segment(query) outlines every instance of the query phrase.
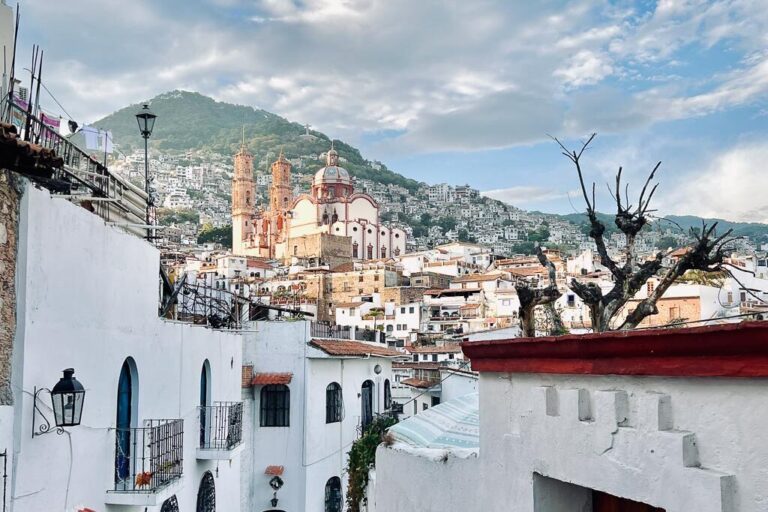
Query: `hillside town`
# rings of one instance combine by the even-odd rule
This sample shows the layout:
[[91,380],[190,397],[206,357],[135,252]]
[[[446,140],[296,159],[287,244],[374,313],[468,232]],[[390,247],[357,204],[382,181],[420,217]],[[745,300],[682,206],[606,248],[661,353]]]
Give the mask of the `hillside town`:
[[[487,197],[468,185],[429,184],[423,183],[413,192],[403,186],[352,177],[355,188],[373,197],[379,205],[382,219],[404,230],[407,236],[406,243],[409,251],[423,251],[454,242],[469,242],[485,246],[501,257],[530,252],[530,241],[540,241],[572,254],[595,247],[583,227],[558,216],[529,212]],[[176,247],[194,248],[202,230],[229,226],[231,222],[230,188],[235,169],[232,157],[207,150],[191,150],[181,155],[154,150],[150,155],[151,177],[157,205],[164,217],[163,223],[169,225],[162,233]],[[679,247],[690,240],[690,234],[671,223],[659,222],[655,229],[644,232],[638,243],[647,255],[659,248],[666,249]],[[293,195],[310,186],[314,169],[321,167],[327,156],[327,152],[317,154],[285,156],[295,172],[291,176],[290,187]],[[114,151],[110,168],[131,182],[141,185],[144,179],[144,154],[137,150],[129,154]],[[254,159],[255,201],[259,204],[267,203],[272,180],[271,165],[276,155],[268,154]],[[736,248],[746,253],[768,249],[768,239],[756,240],[745,237],[736,241]],[[623,243],[619,232],[611,240],[613,249],[619,252]],[[380,164],[374,161],[368,163],[374,169]],[[340,155],[339,162],[344,166],[345,159]]]
[[[583,173],[596,132],[581,140],[552,138],[575,173],[583,199],[583,223],[566,216],[527,211],[491,198],[471,186],[442,183],[399,184],[358,177],[342,142],[328,138],[325,150],[309,154],[254,151],[244,123],[229,155],[206,149],[171,151],[149,145],[164,121],[148,101],[132,112],[145,147],[126,149],[100,127],[56,124],[41,106],[42,52],[34,46],[30,88],[16,76],[17,12],[0,0],[0,42],[15,53],[0,90],[0,463],[3,512],[141,512],[218,511],[391,512],[405,511],[636,512],[763,512],[768,501],[765,384],[768,373],[768,239],[738,235],[707,220],[688,231],[655,216],[656,165],[631,199],[621,167],[608,186],[615,212],[600,214]],[[366,159],[366,169],[384,172],[386,164]],[[307,126],[303,137],[325,145]]]

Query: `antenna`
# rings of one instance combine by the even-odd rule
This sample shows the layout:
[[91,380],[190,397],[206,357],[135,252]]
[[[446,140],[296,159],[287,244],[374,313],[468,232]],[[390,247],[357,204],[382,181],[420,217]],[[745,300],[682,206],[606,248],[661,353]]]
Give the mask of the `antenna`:
[[245,144],[244,127],[244,123],[242,126],[242,145],[244,148]]

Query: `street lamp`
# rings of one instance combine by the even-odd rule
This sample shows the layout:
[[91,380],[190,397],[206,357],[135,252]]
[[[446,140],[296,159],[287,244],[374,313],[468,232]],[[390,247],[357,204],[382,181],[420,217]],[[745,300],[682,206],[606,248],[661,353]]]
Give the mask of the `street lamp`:
[[[59,435],[65,433],[63,428],[80,425],[85,395],[84,387],[74,376],[74,368],[63,369],[63,375],[51,391],[46,388],[34,389],[34,404],[32,428],[34,437],[52,431],[49,420],[42,412],[38,404],[38,396],[42,391],[46,391],[51,395],[52,407],[54,416],[55,430]],[[36,429],[36,422],[37,415],[41,416],[44,422]]]
[[[157,117],[149,108],[149,104],[144,104],[143,107],[136,115],[141,135],[144,139],[145,143],[145,191],[147,195],[146,220],[147,227],[150,225],[150,211],[151,203],[149,185],[148,154],[148,140],[152,133],[156,117]],[[148,227],[147,234],[147,239],[150,239],[150,231]]]

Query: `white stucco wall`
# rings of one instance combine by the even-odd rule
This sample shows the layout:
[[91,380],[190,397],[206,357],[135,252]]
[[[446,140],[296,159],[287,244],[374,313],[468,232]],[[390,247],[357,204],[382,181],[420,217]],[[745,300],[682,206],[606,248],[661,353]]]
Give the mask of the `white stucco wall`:
[[[268,508],[272,492],[268,485],[269,477],[263,474],[268,465],[284,465],[284,487],[278,492],[279,508],[286,510],[300,510],[308,512],[322,512],[324,508],[325,485],[330,478],[336,476],[341,479],[343,495],[346,496],[346,467],[348,451],[356,437],[361,414],[360,392],[363,382],[370,379],[374,382],[374,413],[383,411],[383,379],[391,379],[391,361],[383,358],[333,358],[306,344],[309,340],[309,322],[252,322],[244,341],[244,364],[254,364],[254,372],[292,372],[293,376],[290,385],[290,427],[259,427],[259,411],[260,385],[244,392],[248,413],[246,432],[250,443],[249,453],[243,457],[242,476],[243,495],[241,510],[263,510]],[[344,405],[342,422],[326,424],[326,388],[332,381],[341,384]],[[381,365],[381,374],[374,373],[375,365]]]
[[[558,512],[560,508],[544,508],[535,504],[534,481],[537,475],[662,508],[669,512],[760,512],[768,507],[768,441],[765,379],[685,378],[500,374],[489,373],[480,375],[480,455],[471,471],[459,463],[437,465],[420,457],[378,448],[377,457],[376,511],[431,510]],[[574,491],[574,487],[551,485],[567,494]],[[448,502],[444,501],[456,488],[460,489]]]
[[[241,339],[235,334],[161,320],[157,315],[159,253],[144,240],[106,225],[100,218],[65,200],[51,198],[48,193],[27,186],[22,202],[20,228],[18,330],[15,348],[16,415],[13,435],[18,442],[15,487],[9,490],[14,512],[71,509],[77,505],[99,510],[119,510],[105,503],[105,493],[113,484],[117,384],[123,360],[131,356],[138,368],[138,420],[184,418],[184,443],[183,480],[172,485],[182,510],[194,509],[199,481],[207,469],[216,475],[217,502],[222,510],[237,510],[239,490],[239,459],[221,464],[196,459],[201,368],[206,358],[211,365],[212,401],[238,401],[240,394]],[[65,436],[50,434],[32,439],[32,388],[53,387],[66,367],[73,367],[86,390],[81,426],[69,428]],[[124,511],[144,511],[143,506],[119,508]],[[50,398],[44,393],[43,402],[50,408]]]

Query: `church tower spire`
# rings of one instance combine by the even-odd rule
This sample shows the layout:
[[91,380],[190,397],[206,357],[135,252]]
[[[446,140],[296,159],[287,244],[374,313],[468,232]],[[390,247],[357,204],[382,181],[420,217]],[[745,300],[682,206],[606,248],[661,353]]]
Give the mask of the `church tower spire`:
[[272,183],[270,189],[270,208],[272,212],[284,211],[289,209],[292,201],[291,171],[292,165],[285,157],[281,147],[278,159],[271,165],[272,179]]
[[245,243],[253,226],[251,220],[254,213],[255,186],[253,175],[253,157],[244,144],[244,129],[243,127],[243,142],[241,147],[234,157],[234,173],[232,185],[232,213],[233,247],[233,254],[244,254]]

